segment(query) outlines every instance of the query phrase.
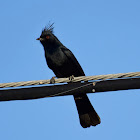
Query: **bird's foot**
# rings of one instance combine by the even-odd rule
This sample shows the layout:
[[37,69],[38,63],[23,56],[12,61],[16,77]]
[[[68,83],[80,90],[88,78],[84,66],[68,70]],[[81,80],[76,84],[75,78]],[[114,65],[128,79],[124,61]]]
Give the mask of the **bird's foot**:
[[69,77],[70,82],[72,82],[74,79],[74,75],[73,75]]
[[55,76],[50,79],[50,84],[54,84],[55,83],[55,79],[56,77]]

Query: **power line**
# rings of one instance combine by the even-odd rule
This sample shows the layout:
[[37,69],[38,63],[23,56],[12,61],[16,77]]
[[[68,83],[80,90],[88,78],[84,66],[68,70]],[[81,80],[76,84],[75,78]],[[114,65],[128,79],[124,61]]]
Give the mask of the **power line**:
[[140,77],[136,77],[138,78],[124,78],[108,80],[104,80],[92,82],[86,82],[82,83],[80,82],[72,82],[67,84],[59,85],[52,85],[46,86],[34,87],[11,89],[6,89],[0,90],[0,101],[20,100],[25,100],[42,98],[47,97],[61,96],[72,95],[90,93],[94,93],[110,91],[124,90],[133,89],[140,89]]

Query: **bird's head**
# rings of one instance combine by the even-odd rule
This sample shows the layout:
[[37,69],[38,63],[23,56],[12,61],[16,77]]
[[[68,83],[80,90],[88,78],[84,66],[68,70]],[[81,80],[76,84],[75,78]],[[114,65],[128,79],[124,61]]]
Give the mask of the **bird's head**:
[[57,38],[53,33],[53,28],[54,30],[53,24],[55,23],[51,24],[50,26],[46,27],[43,29],[41,34],[39,38],[35,39],[37,40],[41,40],[40,41],[44,47],[51,46],[53,45],[54,46],[58,44],[60,43],[58,42],[60,42]]

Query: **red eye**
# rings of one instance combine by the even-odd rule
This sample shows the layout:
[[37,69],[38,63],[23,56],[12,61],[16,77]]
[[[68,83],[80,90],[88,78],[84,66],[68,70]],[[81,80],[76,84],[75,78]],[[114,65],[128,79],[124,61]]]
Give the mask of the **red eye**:
[[51,37],[47,35],[46,38],[47,39],[49,39]]

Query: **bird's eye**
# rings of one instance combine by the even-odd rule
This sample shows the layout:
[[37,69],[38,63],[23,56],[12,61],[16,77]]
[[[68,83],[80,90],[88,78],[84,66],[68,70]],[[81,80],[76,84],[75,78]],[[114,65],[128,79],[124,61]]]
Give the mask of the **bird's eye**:
[[47,34],[46,39],[50,39],[50,36],[48,35]]

